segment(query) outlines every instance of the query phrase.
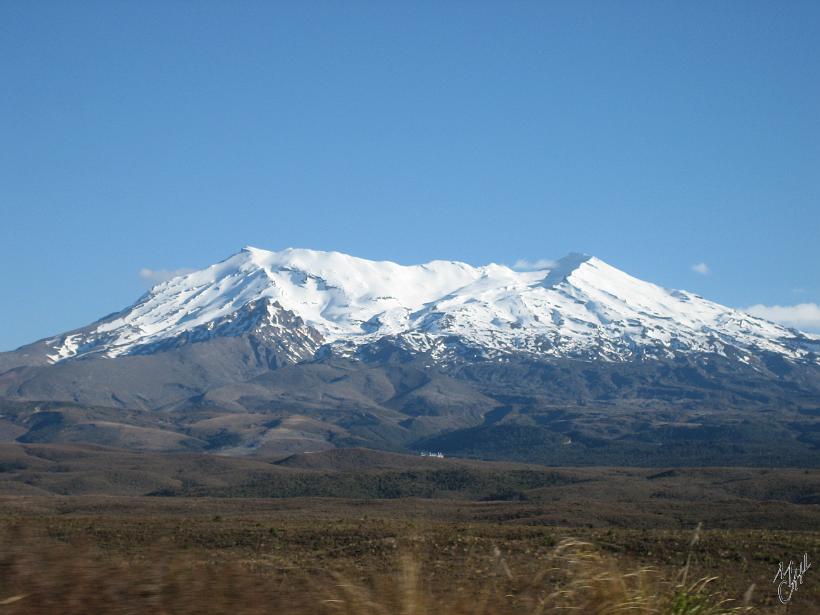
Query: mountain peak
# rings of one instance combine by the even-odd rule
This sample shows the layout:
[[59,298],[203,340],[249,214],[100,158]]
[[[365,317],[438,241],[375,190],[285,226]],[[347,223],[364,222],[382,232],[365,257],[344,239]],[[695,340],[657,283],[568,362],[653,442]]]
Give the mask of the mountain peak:
[[549,287],[557,285],[566,280],[581,266],[594,258],[590,255],[583,253],[574,252],[569,254],[557,261],[554,267],[550,269],[548,274],[543,283],[544,287]]

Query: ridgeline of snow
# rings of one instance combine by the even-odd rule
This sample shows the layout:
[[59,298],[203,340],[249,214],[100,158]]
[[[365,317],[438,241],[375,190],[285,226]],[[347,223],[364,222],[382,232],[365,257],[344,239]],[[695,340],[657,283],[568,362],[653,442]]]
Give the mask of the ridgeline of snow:
[[[514,351],[541,355],[625,360],[638,356],[671,356],[677,352],[716,352],[747,361],[752,354],[767,350],[795,360],[814,357],[819,348],[815,339],[748,314],[713,303],[689,292],[668,290],[632,277],[595,257],[571,253],[548,270],[521,272],[496,264],[476,268],[461,262],[439,261],[410,266],[371,261],[333,252],[294,249],[272,252],[249,247],[218,264],[159,283],[129,309],[85,328],[47,341],[55,350],[49,357],[54,362],[91,353],[110,357],[144,351],[176,338],[205,339],[209,333],[224,335],[224,322],[233,322],[247,312],[256,314],[253,327],[280,326],[283,309],[302,320],[294,325],[312,329],[303,336],[314,340],[311,352],[321,343],[345,354],[388,335],[409,350],[429,352],[434,358],[443,357],[454,340],[484,356],[500,356]],[[267,317],[259,321],[258,310],[241,309],[260,300],[266,304]]]

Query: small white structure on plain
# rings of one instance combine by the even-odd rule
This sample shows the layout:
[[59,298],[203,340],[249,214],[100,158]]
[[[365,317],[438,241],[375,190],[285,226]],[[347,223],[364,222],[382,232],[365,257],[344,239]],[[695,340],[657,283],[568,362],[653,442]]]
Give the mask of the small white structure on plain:
[[445,458],[444,457],[446,456],[441,452],[420,451],[420,456],[425,457]]

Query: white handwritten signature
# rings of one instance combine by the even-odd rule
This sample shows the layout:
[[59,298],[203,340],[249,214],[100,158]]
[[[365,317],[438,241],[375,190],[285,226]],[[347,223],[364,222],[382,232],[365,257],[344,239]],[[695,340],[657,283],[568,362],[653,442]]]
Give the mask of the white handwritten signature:
[[793,594],[802,583],[804,574],[811,566],[806,552],[801,560],[796,564],[791,560],[786,567],[781,561],[774,579],[772,583],[778,583],[777,588],[778,598],[782,604],[787,604],[791,599]]

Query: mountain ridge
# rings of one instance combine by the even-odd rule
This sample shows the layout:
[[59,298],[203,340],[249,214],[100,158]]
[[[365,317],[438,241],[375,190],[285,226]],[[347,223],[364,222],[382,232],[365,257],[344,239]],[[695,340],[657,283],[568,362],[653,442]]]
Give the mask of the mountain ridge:
[[[216,264],[157,284],[130,307],[79,329],[36,342],[49,364],[90,355],[109,357],[145,353],[147,348],[159,348],[207,337],[209,327],[215,336],[226,331],[217,324],[241,317],[248,304],[266,302],[271,323],[283,314],[302,338],[339,355],[354,356],[361,347],[394,336],[410,351],[429,354],[434,360],[453,361],[453,341],[488,358],[517,353],[619,361],[647,356],[670,357],[679,352],[736,353],[741,360],[751,361],[760,351],[773,352],[795,361],[819,362],[820,341],[805,334],[703,299],[692,292],[666,289],[630,276],[594,256],[573,252],[543,271],[516,271],[498,263],[475,267],[462,262],[438,260],[419,265],[401,265],[388,261],[371,261],[341,253],[289,248],[275,253],[250,246]],[[307,359],[310,347],[292,342],[295,347],[282,349],[296,361]]]

